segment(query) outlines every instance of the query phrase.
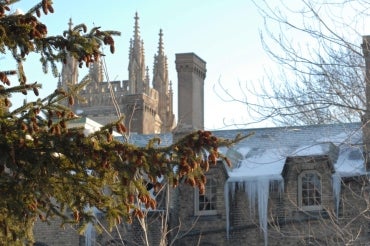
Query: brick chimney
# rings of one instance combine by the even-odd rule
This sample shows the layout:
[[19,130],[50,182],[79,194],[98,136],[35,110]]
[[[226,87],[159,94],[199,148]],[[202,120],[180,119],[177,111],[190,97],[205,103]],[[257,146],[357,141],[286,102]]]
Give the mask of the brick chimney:
[[181,135],[185,135],[196,130],[204,130],[204,82],[206,75],[206,62],[194,53],[182,53],[180,54],[176,54],[176,68],[178,76],[178,124],[174,132],[175,132],[176,137],[180,137]]

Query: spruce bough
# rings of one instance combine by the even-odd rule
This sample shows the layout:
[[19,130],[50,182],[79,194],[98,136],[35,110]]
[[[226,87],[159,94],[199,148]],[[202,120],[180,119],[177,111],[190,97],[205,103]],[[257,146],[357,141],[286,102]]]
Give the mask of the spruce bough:
[[156,202],[149,194],[146,188],[146,183],[151,182],[157,190],[163,184],[156,181],[161,178],[174,187],[182,181],[203,191],[206,180],[204,174],[219,158],[228,160],[218,152],[218,147],[231,144],[242,138],[229,141],[218,139],[208,131],[198,131],[188,135],[173,145],[166,147],[158,147],[159,139],[151,139],[145,148],[115,140],[112,135],[113,131],[126,135],[126,131],[122,118],[103,127],[98,131],[86,136],[81,129],[68,127],[68,122],[76,118],[69,106],[79,99],[78,92],[88,81],[69,86],[67,90],[57,89],[50,95],[25,104],[18,108],[10,110],[12,93],[33,93],[38,97],[41,86],[38,82],[28,83],[23,68],[23,63],[31,52],[40,55],[42,69],[46,72],[51,66],[53,74],[57,76],[57,62],[66,62],[67,56],[72,56],[79,61],[80,67],[84,65],[88,66],[102,55],[101,50],[102,45],[109,46],[112,54],[115,50],[113,36],[120,34],[115,31],[104,31],[97,28],[88,31],[85,25],[78,25],[59,36],[47,36],[47,23],[41,23],[38,18],[42,15],[53,13],[52,0],[43,0],[24,14],[9,14],[10,7],[15,1],[2,1],[0,3],[0,51],[5,55],[9,52],[17,63],[15,70],[0,72],[0,147],[0,241],[7,245],[30,245],[34,242],[33,229],[36,220],[47,221],[54,217],[60,218],[62,224],[71,223],[81,225],[81,233],[86,224],[94,221],[94,216],[86,207],[93,207],[104,213],[110,227],[124,221],[129,222],[134,218],[143,216],[142,208],[156,209]]

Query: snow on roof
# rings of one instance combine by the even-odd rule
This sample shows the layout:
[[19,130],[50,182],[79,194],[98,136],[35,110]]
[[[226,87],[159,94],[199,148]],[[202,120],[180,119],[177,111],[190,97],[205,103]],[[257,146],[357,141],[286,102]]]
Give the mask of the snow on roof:
[[[103,125],[87,117],[79,117],[68,122],[68,128],[82,128],[84,129],[83,132],[85,136],[87,136],[95,132],[100,130]],[[114,137],[121,136],[120,134],[115,131],[113,131],[113,135]]]
[[[239,163],[235,163],[233,168],[230,169],[228,173],[229,175],[229,181],[236,180],[234,181],[265,177],[269,179],[281,179],[280,175],[285,163],[286,158],[285,155],[285,151],[281,149],[271,149],[267,150],[257,149],[249,149],[244,159],[240,160]],[[240,148],[241,152],[246,149]]]
[[338,159],[335,164],[335,169],[337,173],[339,176],[344,177],[348,177],[361,175],[365,173],[366,172],[364,164],[364,159],[362,151],[360,147],[345,147],[341,149]]
[[234,138],[238,134],[247,135],[253,130],[255,134],[249,138],[237,144],[226,152],[233,165],[228,171],[229,176],[224,189],[225,194],[226,226],[227,236],[229,236],[230,220],[229,193],[234,194],[236,184],[244,186],[249,201],[255,201],[258,207],[259,223],[264,235],[265,245],[268,245],[268,199],[270,190],[269,187],[272,182],[278,181],[280,193],[283,190],[284,182],[282,175],[282,171],[288,157],[319,156],[328,156],[333,163],[336,170],[336,175],[333,175],[334,190],[337,198],[340,192],[340,176],[345,175],[353,176],[364,173],[364,161],[362,157],[361,150],[358,146],[361,146],[361,135],[360,124],[336,124],[334,125],[324,125],[278,128],[269,128],[213,132],[218,137],[229,138]]
[[295,150],[294,151],[290,156],[314,156],[325,155],[330,152],[330,143],[319,143],[317,144],[316,144],[305,146],[300,147]]
[[362,142],[362,133],[360,123],[350,123],[346,124],[318,125],[310,126],[288,127],[265,128],[242,130],[222,131],[214,132],[217,137],[232,138],[238,134],[247,134],[254,130],[255,135],[237,144],[225,153],[231,160],[233,164],[232,168],[228,170],[229,178],[229,182],[236,181],[248,180],[256,178],[267,178],[271,180],[279,179],[287,157],[308,156],[329,156],[333,162],[336,172],[341,176],[353,176],[365,174],[364,161],[360,147]]
[[[229,181],[235,180],[249,180],[257,178],[267,178],[271,180],[279,179],[287,157],[329,155],[332,159],[336,172],[341,176],[354,176],[364,174],[364,162],[361,150],[362,138],[361,123],[348,123],[344,124],[317,125],[305,126],[246,129],[212,131],[216,137],[228,139],[233,139],[239,134],[246,135],[254,131],[254,135],[244,140],[230,148],[220,148],[220,151],[224,154],[231,160],[233,167],[227,169],[229,177]],[[165,134],[154,134],[150,135],[132,134],[129,137],[129,142],[141,146],[145,146],[149,140],[158,136],[161,140],[160,146],[167,146],[173,143],[173,137],[171,133]],[[337,153],[332,154],[334,145]]]

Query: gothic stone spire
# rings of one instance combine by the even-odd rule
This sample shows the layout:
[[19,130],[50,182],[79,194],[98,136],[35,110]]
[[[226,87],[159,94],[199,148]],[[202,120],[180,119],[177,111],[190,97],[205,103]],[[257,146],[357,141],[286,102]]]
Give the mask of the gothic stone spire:
[[153,87],[161,93],[161,90],[163,93],[167,93],[169,84],[168,79],[167,58],[164,53],[163,37],[163,33],[161,28],[159,34],[158,52],[154,57],[153,78]]
[[160,29],[159,38],[158,50],[158,54],[164,55],[163,42],[163,34],[162,29]]
[[153,79],[153,87],[158,91],[159,97],[158,113],[160,117],[163,124],[161,131],[164,132],[168,132],[172,130],[174,119],[174,115],[172,109],[172,93],[170,93],[168,74],[167,62],[167,58],[164,53],[163,36],[162,28],[160,30],[159,34],[158,53],[154,56]]
[[140,39],[139,23],[139,19],[137,11],[135,14],[134,20],[135,18],[134,33],[134,39],[135,41],[139,41]]
[[72,30],[73,25],[72,18],[70,18],[68,23],[69,29],[70,30]]
[[[61,86],[65,88],[67,87],[67,84],[77,84],[78,82],[78,67],[77,69],[78,64],[77,60],[68,53],[66,55],[66,62],[64,63],[62,67],[61,82]],[[73,25],[72,20],[70,17],[68,24],[69,30],[72,30]]]
[[130,40],[129,64],[128,68],[129,72],[129,90],[130,94],[146,93],[145,88],[148,88],[148,85],[145,84],[145,74],[146,70],[144,53],[143,42],[140,37],[139,26],[138,22],[139,18],[137,12],[135,14],[134,36],[131,42]]

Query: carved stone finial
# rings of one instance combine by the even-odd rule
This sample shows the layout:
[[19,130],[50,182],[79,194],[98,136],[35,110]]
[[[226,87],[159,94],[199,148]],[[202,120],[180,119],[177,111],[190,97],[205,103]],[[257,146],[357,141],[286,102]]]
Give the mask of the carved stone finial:
[[158,55],[163,55],[164,51],[163,50],[163,34],[162,29],[160,29],[159,36],[158,52]]
[[149,83],[150,79],[149,72],[149,68],[150,67],[146,66],[146,82]]
[[72,18],[70,18],[68,23],[69,29],[70,30],[72,30],[73,25]]
[[134,33],[134,40],[138,40],[140,39],[139,35],[140,37],[139,30],[139,19],[137,11],[135,14],[134,20],[135,18]]

